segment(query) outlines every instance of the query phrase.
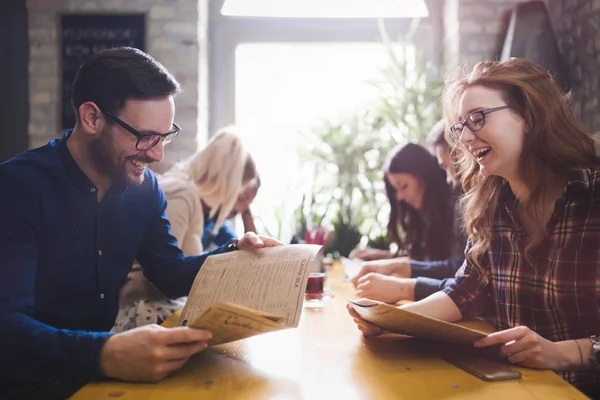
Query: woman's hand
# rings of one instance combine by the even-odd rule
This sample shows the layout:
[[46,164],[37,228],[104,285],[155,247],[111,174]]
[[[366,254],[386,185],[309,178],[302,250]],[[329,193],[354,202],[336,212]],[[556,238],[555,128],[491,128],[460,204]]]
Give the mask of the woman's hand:
[[414,292],[416,283],[416,279],[399,278],[376,273],[369,273],[359,278],[356,287],[358,296],[361,297],[381,301],[387,303],[395,303],[402,300],[410,300],[414,301]]
[[[474,343],[474,347],[485,347],[498,344],[502,345],[499,352],[500,356],[506,358],[509,362],[531,368],[540,369],[549,369],[557,371],[564,370],[569,368],[569,358],[565,351],[565,346],[562,344],[568,344],[573,341],[556,343],[548,340],[542,337],[532,330],[525,326],[517,326],[517,327],[493,333],[482,339]],[[572,351],[578,351],[575,346]]]
[[285,244],[276,239],[266,236],[259,236],[252,232],[247,232],[243,237],[238,240],[238,250],[247,250],[259,248],[280,246]]
[[397,275],[401,277],[410,278],[411,274],[410,259],[405,257],[401,257],[385,260],[369,261],[362,263],[362,266],[360,270],[352,280],[353,285],[357,287],[359,280],[368,274],[372,273],[376,273],[384,275]]
[[[377,336],[385,333],[385,330],[378,326],[362,319],[358,314],[352,307],[351,304],[347,304],[347,309],[349,313],[353,318],[355,323],[357,324],[358,329],[362,332],[365,337]],[[377,303],[368,299],[360,299],[355,302],[366,305],[367,304]]]
[[388,259],[393,257],[393,254],[388,250],[377,249],[369,248],[364,249],[355,249],[350,252],[349,257],[351,259],[358,259],[366,261],[382,259]]

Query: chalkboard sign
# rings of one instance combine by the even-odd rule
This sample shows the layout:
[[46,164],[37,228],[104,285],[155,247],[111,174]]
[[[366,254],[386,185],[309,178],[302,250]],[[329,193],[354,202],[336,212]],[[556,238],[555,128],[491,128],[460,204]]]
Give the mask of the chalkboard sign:
[[61,58],[62,80],[61,122],[63,129],[73,128],[75,121],[75,117],[70,102],[72,83],[79,68],[87,57],[104,49],[121,46],[127,46],[145,50],[145,14],[63,14],[60,19],[61,27]]

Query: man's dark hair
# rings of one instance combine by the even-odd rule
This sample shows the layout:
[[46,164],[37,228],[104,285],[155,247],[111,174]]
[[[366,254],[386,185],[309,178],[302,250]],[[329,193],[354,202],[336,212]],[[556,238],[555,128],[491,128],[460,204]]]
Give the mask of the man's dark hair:
[[136,99],[140,100],[164,98],[179,93],[181,89],[179,84],[166,68],[149,55],[138,49],[129,47],[119,47],[105,50],[90,56],[79,69],[72,85],[71,102],[78,124],[80,119],[79,108],[84,102],[94,102],[101,109],[111,113],[117,115],[128,99]]
[[428,136],[431,142],[434,147],[439,146],[444,146],[450,150],[450,146],[445,137],[445,120],[440,120],[432,127],[427,136]]

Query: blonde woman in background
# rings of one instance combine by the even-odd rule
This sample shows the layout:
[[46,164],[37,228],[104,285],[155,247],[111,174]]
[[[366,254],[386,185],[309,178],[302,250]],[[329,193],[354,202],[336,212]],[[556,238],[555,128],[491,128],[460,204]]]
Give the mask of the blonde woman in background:
[[[212,243],[220,245],[237,236],[227,221],[239,213],[245,216],[249,211],[249,205],[256,195],[260,183],[254,161],[245,149],[240,138],[234,132],[234,127],[229,127],[217,133],[203,150],[197,153],[187,161],[178,165],[159,178],[159,182],[167,198],[167,206],[166,213],[179,246],[186,256],[200,254]],[[246,220],[244,225],[250,224]]]
[[[249,207],[257,192],[260,182],[253,160],[245,149],[239,136],[235,134],[232,126],[220,131],[212,137],[206,147],[187,160],[175,166],[157,179],[167,199],[166,214],[171,224],[171,230],[185,256],[192,256],[202,254],[210,244],[220,245],[238,236],[226,221],[241,212],[245,228],[254,227]],[[134,267],[120,293],[120,309],[113,331],[120,332],[142,325],[162,322],[185,304],[186,298],[168,299],[147,281],[140,269]]]

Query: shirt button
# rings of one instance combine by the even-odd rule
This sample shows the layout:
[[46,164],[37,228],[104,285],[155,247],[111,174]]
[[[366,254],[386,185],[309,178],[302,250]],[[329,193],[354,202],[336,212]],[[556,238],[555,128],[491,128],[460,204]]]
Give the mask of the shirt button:
[[101,256],[102,256],[103,253],[102,250],[98,250],[98,255]]
[[104,293],[101,293],[99,297],[101,298],[99,299],[104,299],[105,296]]
[[95,193],[96,191],[96,189],[95,188],[91,188],[90,191],[91,193]]

